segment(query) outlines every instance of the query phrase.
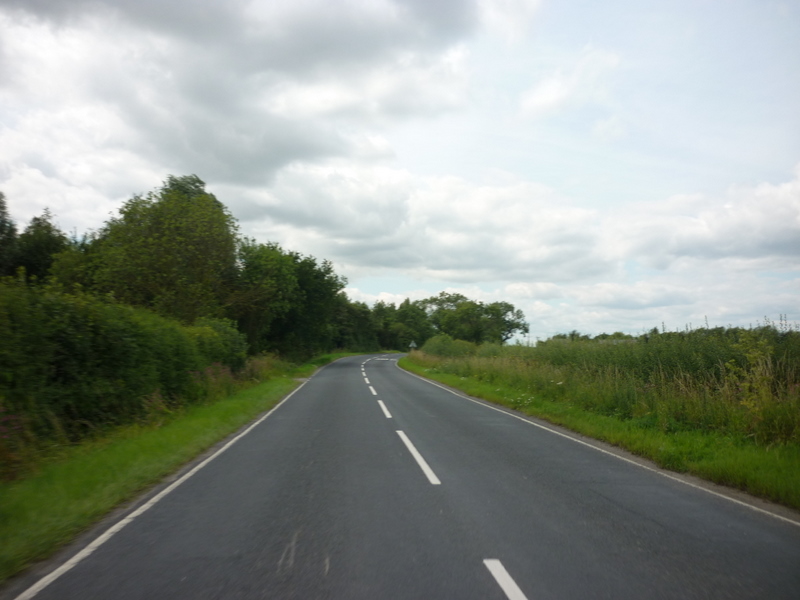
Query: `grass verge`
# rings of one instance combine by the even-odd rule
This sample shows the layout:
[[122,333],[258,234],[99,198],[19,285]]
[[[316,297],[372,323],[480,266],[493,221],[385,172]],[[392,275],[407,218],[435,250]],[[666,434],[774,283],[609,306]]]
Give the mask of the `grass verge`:
[[133,425],[119,428],[102,438],[67,449],[58,459],[45,465],[25,478],[0,485],[0,582],[22,570],[35,561],[45,558],[120,504],[130,499],[275,405],[298,384],[296,377],[310,376],[316,368],[350,353],[324,355],[293,369],[287,374],[253,386],[215,403],[186,408],[163,425]]
[[770,447],[759,446],[747,438],[697,431],[680,431],[668,433],[640,422],[596,414],[570,404],[568,400],[553,401],[539,396],[534,398],[512,387],[444,373],[415,364],[405,357],[399,361],[400,366],[409,371],[460,390],[469,395],[490,401],[620,447],[653,461],[660,466],[674,471],[689,473],[800,510],[800,447],[788,444]]

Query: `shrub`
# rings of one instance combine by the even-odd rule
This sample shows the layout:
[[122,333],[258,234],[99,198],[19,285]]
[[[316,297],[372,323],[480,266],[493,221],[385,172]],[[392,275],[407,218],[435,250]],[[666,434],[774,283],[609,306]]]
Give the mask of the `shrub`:
[[429,339],[423,346],[421,350],[427,354],[431,354],[437,356],[450,357],[473,356],[477,351],[477,345],[473,343],[462,340],[455,340],[447,334],[440,334]]
[[[127,422],[142,416],[154,402],[172,407],[208,396],[196,386],[218,385],[228,377],[222,373],[244,368],[245,359],[244,338],[227,321],[203,320],[191,328],[143,309],[120,304],[108,297],[100,297],[78,291],[69,293],[56,284],[32,285],[20,280],[5,279],[0,281],[0,393],[5,411],[18,419],[27,436],[33,439],[80,439],[100,427]],[[200,384],[196,373],[205,373]]]

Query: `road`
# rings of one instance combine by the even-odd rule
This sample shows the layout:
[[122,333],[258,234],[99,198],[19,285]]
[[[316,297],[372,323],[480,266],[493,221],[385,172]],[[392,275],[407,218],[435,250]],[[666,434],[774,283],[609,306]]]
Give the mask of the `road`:
[[800,525],[645,468],[508,411],[470,400],[400,370],[391,354],[345,358],[322,369],[261,422],[203,465],[146,503],[53,578],[21,595],[44,600],[84,599],[323,598],[458,599],[665,598],[800,598]]

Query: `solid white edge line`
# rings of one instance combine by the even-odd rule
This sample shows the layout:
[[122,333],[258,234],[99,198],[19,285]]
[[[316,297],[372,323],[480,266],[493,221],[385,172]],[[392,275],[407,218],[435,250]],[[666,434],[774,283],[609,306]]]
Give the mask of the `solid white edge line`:
[[377,401],[381,408],[384,414],[387,419],[391,419],[392,417],[388,409],[383,402],[383,401],[379,400]]
[[417,450],[413,444],[403,431],[397,430],[396,432],[404,443],[409,451],[415,459],[420,467],[432,485],[437,485],[441,484],[441,482],[425,460]]
[[502,564],[500,560],[496,559],[485,559],[483,562],[495,579],[509,600],[527,600],[527,598],[510,575]]
[[690,487],[731,502],[754,511],[793,525],[800,527],[800,521],[794,520],[715,491],[688,481],[664,471],[627,458],[566,434],[497,407],[490,405],[448,388],[443,385],[401,368],[396,361],[395,366],[401,371],[422,381],[440,388],[456,396],[487,408],[517,419],[528,424],[564,438],[610,456]]
[[372,394],[377,396],[377,393],[374,388],[370,385],[371,386],[368,386]]
[[53,582],[77,565],[127,525],[140,516],[216,458],[270,416],[304,386],[308,382],[303,382],[280,402],[225,445],[166,488],[160,492],[127,516],[109,528],[65,563],[41,579],[17,596],[14,600],[29,600]]

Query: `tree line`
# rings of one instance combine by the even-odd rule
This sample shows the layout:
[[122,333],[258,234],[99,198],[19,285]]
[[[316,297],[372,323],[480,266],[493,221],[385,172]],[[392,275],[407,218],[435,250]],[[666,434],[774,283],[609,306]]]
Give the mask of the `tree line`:
[[341,347],[362,352],[383,349],[406,350],[412,342],[420,346],[437,333],[476,343],[504,343],[517,333],[528,333],[523,313],[507,302],[482,303],[459,294],[443,292],[428,299],[395,303],[378,302],[372,307],[348,298],[344,291],[346,280],[335,272],[332,263],[240,235],[237,221],[221,201],[206,190],[204,182],[196,176],[169,176],[161,187],[144,195],[134,195],[97,231],[68,236],[58,227],[49,209],[32,219],[20,234],[8,212],[5,199],[0,192],[0,275],[24,278],[30,284],[56,283],[68,291],[74,290],[109,298],[119,303],[142,308],[189,326],[201,319],[220,319],[231,323],[245,338],[249,355],[273,351],[294,360]]

